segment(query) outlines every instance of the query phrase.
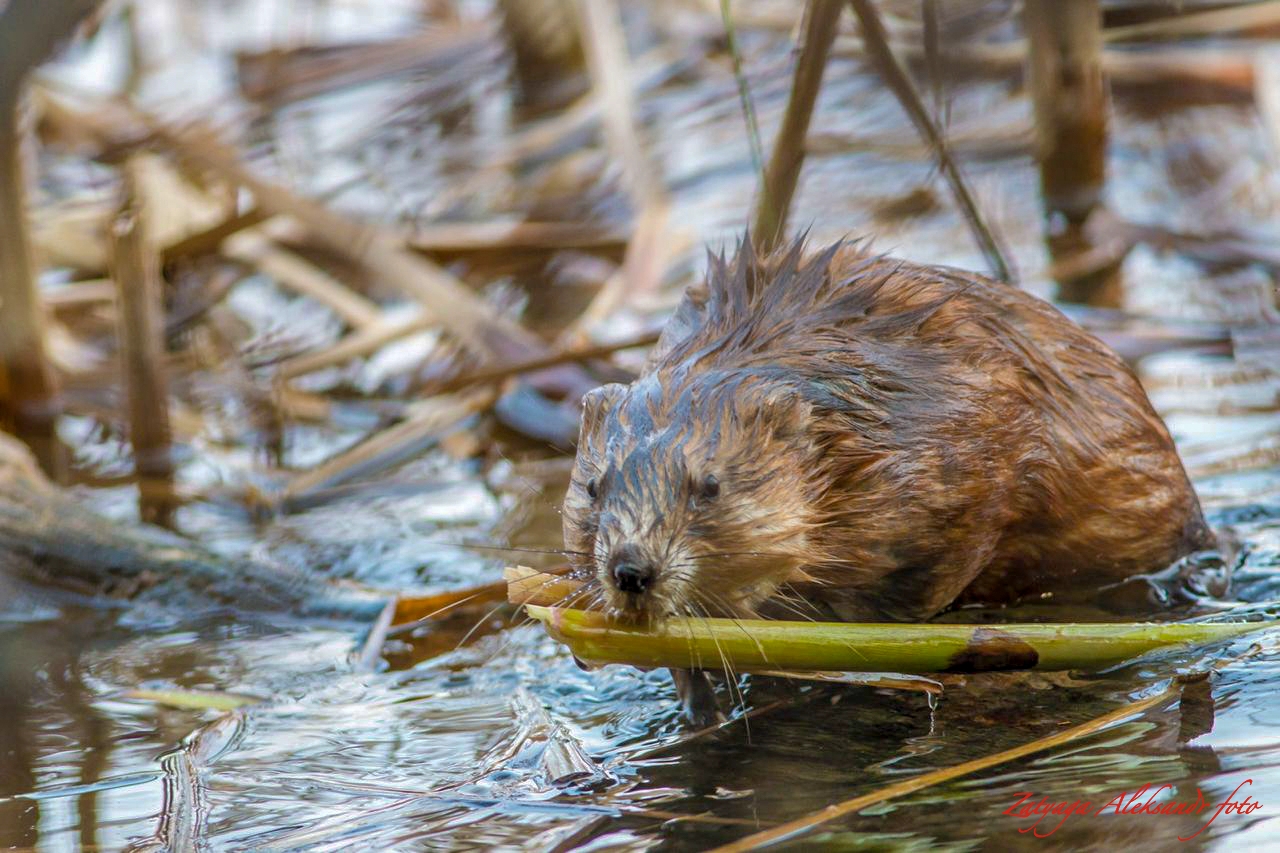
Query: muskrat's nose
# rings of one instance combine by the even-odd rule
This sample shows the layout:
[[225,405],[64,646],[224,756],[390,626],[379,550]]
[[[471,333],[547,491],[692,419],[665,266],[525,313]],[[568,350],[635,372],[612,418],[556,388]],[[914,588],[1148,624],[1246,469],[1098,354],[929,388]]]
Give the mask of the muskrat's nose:
[[641,594],[650,587],[657,571],[652,563],[646,559],[637,547],[630,545],[623,545],[612,552],[607,568],[609,574],[618,590],[625,593]]

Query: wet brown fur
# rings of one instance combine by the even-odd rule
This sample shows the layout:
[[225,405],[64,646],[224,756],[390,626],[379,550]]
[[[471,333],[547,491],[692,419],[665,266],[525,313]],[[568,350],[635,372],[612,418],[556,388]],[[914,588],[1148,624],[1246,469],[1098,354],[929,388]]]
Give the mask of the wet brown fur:
[[[580,553],[580,568],[600,581],[596,594],[614,611],[651,615],[747,615],[779,606],[846,620],[925,619],[956,601],[1007,602],[1029,594],[1068,592],[1164,567],[1183,554],[1212,543],[1201,510],[1167,431],[1131,370],[1107,347],[1039,298],[971,273],[890,259],[844,244],[805,258],[801,241],[767,258],[758,258],[747,242],[732,260],[712,257],[706,287],[690,290],[635,384],[597,389],[585,403],[578,457],[563,513],[567,548]],[[654,585],[642,595],[621,594],[607,577],[607,559],[622,545],[639,549],[657,567]],[[703,495],[706,475],[719,479],[719,495]]]

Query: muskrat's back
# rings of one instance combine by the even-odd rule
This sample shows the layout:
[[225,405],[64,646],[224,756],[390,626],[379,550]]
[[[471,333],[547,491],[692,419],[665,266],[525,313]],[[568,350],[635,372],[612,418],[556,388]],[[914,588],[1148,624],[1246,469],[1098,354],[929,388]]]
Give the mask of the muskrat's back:
[[1041,300],[1013,287],[953,269],[918,265],[835,246],[805,261],[800,244],[764,260],[745,247],[731,263],[714,258],[706,286],[689,292],[636,383],[595,391],[586,405],[579,457],[565,506],[566,541],[601,584],[601,597],[615,610],[657,613],[754,613],[792,589],[844,619],[924,618],[960,599],[993,602],[1096,585],[1159,568],[1212,540],[1171,439],[1131,370],[1110,349]]

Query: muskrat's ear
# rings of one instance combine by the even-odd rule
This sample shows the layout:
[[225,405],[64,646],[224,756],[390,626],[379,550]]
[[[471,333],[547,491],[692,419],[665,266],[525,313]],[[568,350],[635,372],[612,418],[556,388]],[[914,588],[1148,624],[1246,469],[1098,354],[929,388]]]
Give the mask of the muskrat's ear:
[[581,427],[581,434],[585,436],[591,434],[601,421],[626,392],[627,386],[619,383],[611,383],[596,388],[583,395],[582,402],[583,413]]

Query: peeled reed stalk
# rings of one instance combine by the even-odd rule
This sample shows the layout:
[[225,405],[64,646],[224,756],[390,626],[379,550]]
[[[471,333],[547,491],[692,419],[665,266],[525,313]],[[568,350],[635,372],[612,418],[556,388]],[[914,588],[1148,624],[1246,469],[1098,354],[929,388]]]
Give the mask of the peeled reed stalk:
[[667,618],[652,630],[613,619],[603,613],[527,604],[528,600],[561,600],[575,593],[574,580],[519,568],[507,572],[510,600],[524,604],[529,614],[543,623],[549,634],[567,645],[578,659],[589,664],[623,663],[645,668],[720,669],[727,665],[740,672],[773,670],[887,672],[907,674],[1025,670],[1100,670],[1162,647],[1212,643],[1280,624],[1275,621],[1228,623],[1099,623],[963,625],[884,623],[826,623],[710,618]]

